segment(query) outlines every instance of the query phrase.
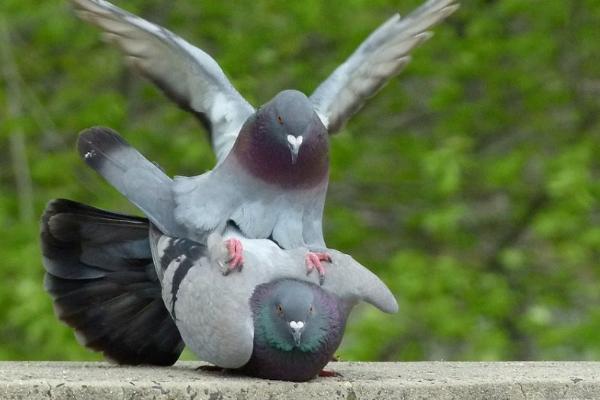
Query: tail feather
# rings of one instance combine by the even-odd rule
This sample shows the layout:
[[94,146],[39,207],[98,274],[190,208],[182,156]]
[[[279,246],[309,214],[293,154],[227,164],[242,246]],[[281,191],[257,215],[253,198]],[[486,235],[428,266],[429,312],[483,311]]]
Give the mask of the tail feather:
[[41,241],[44,266],[46,270],[45,288],[53,299],[55,311],[59,319],[74,328],[78,340],[84,345],[94,350],[104,353],[105,357],[122,364],[138,364],[171,365],[177,360],[184,346],[180,335],[161,297],[161,288],[153,263],[148,239],[149,223],[147,219],[107,212],[67,200],[56,200],[49,203],[42,218]]
[[172,193],[172,180],[154,163],[148,160],[114,131],[104,127],[94,127],[81,132],[78,141],[78,150],[83,161],[96,171],[121,193],[140,209],[162,231],[177,235],[179,229],[173,215],[174,203]]

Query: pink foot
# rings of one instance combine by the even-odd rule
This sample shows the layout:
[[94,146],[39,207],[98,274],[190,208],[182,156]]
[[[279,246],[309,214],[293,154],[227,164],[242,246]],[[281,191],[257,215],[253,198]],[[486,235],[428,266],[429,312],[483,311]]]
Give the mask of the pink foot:
[[307,269],[307,273],[313,272],[313,268],[317,270],[320,276],[320,282],[323,283],[325,273],[325,269],[321,262],[324,261],[331,262],[331,256],[326,253],[322,253],[310,252],[306,254],[305,260]]
[[228,268],[225,272],[225,275],[232,271],[236,269],[241,270],[243,263],[243,247],[241,243],[238,239],[233,238],[225,241],[225,244],[229,253],[230,258],[228,262]]

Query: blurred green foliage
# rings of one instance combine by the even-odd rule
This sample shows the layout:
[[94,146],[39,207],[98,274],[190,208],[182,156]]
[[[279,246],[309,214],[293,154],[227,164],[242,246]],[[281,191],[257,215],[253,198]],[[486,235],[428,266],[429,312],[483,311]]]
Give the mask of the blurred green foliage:
[[[391,317],[364,306],[354,313],[340,354],[346,359],[424,360],[596,359],[600,358],[600,63],[600,2],[593,0],[563,1],[531,0],[464,0],[460,11],[436,29],[436,36],[415,52],[412,64],[383,90],[332,141],[332,173],[324,223],[328,245],[351,254],[381,276],[396,294],[402,311]],[[84,166],[73,150],[78,130],[94,125],[107,125],[121,132],[130,142],[172,174],[193,175],[209,169],[215,160],[198,123],[124,66],[118,51],[101,42],[98,32],[74,16],[66,1],[3,0],[0,9],[3,43],[12,53],[16,74],[4,73],[0,90],[0,359],[94,359],[99,357],[76,344],[71,331],[55,319],[48,296],[43,292],[37,218],[50,198],[65,197],[113,210],[138,213],[127,201]],[[297,88],[309,94],[375,27],[399,8],[404,15],[420,0],[354,0],[346,2],[258,0],[252,2],[121,0],[118,5],[174,31],[214,55],[242,94],[257,106],[283,88]],[[0,66],[10,64],[5,53]]]

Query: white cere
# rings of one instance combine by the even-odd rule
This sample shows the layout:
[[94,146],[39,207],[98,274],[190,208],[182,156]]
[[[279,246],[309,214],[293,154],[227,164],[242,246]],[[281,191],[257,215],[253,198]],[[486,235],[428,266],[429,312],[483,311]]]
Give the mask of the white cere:
[[84,157],[85,159],[89,159],[93,157],[95,154],[94,150],[92,150],[85,153]]
[[292,329],[297,330],[302,329],[304,326],[304,322],[300,321],[292,321],[288,323]]
[[297,148],[302,144],[303,140],[303,136],[300,136],[296,137],[292,135],[287,135],[287,139],[290,144],[293,148]]

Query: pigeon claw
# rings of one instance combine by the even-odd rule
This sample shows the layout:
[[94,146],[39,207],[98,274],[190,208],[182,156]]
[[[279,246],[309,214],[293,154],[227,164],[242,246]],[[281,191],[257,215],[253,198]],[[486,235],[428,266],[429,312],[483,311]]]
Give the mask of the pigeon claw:
[[231,271],[236,270],[241,270],[243,265],[243,247],[241,241],[237,239],[233,238],[225,241],[225,244],[229,253],[230,258],[228,262],[228,268],[222,273],[227,276]]
[[315,269],[318,271],[320,284],[323,284],[325,275],[325,268],[322,264],[321,261],[331,262],[332,260],[330,255],[326,253],[316,252],[310,252],[306,254],[305,260],[307,269],[307,274],[309,274]]

